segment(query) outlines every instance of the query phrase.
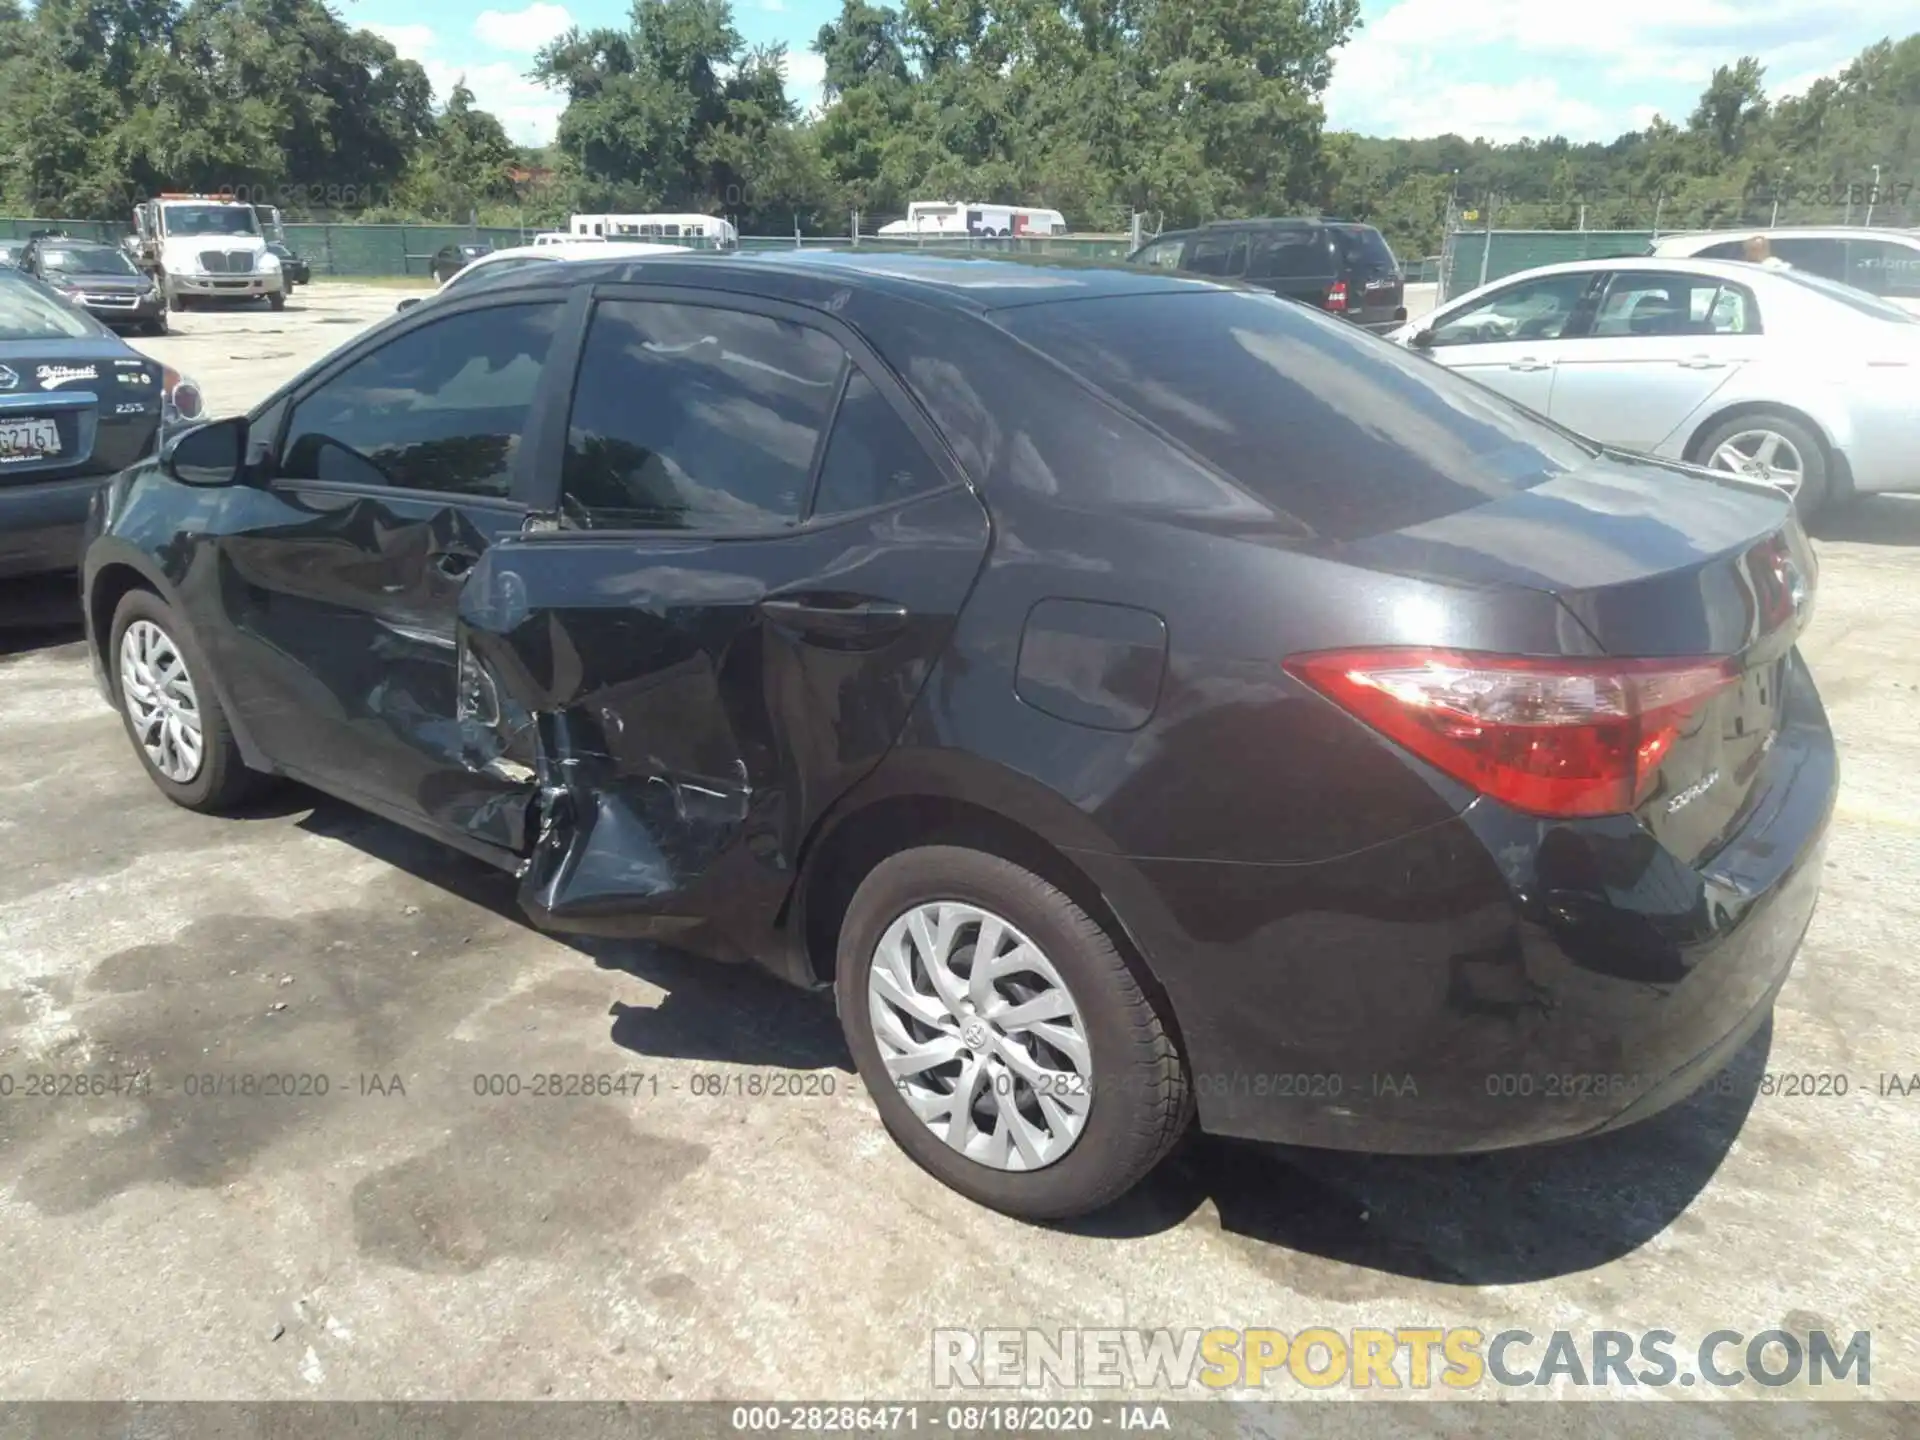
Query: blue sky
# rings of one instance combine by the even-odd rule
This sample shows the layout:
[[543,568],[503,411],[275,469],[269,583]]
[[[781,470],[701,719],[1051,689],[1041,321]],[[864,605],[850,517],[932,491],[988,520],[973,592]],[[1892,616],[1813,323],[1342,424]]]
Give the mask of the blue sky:
[[[1879,37],[1904,35],[1920,24],[1912,0],[1615,0],[1597,9],[1545,0],[1363,0],[1364,27],[1339,56],[1327,102],[1331,124],[1369,133],[1414,136],[1453,132],[1499,140],[1558,133],[1577,139],[1610,139],[1660,113],[1684,119],[1716,65],[1747,52],[1762,57],[1775,95],[1803,89]],[[494,7],[462,0],[352,0],[341,8],[347,21],[379,31],[427,68],[441,99],[460,74],[522,144],[549,139],[561,107],[557,98],[523,78],[535,49],[570,26],[624,25],[627,0],[496,0]],[[751,41],[786,40],[790,50],[789,89],[805,106],[817,103],[820,65],[808,48],[820,25],[838,12],[838,0],[735,0],[736,23]]]

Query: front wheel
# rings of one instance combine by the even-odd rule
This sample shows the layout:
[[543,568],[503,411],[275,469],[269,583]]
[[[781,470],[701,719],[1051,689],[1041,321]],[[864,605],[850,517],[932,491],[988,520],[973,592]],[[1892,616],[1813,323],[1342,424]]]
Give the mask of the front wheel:
[[176,313],[184,311],[186,307],[185,296],[178,291],[163,273],[160,281],[168,311]]
[[891,855],[863,880],[842,923],[836,978],[838,1009],[853,1056],[889,1132],[915,1162],[961,1194],[1004,1213],[1035,1220],[1064,1220],[1096,1211],[1132,1189],[1172,1147],[1192,1117],[1188,1079],[1165,1017],[1107,934],[1078,904],[1044,879],[999,857],[962,847],[928,846]]
[[286,302],[286,291],[284,287],[273,292],[268,296],[270,307],[273,311],[278,312],[284,309]]
[[132,590],[120,600],[111,626],[110,670],[126,731],[155,785],[173,802],[193,811],[217,812],[235,805],[254,791],[261,778],[246,767],[211,684],[207,663],[172,608],[150,590]]
[[1709,468],[1740,475],[1776,486],[1792,500],[1801,519],[1809,519],[1825,506],[1831,494],[1829,465],[1823,441],[1803,422],[1781,412],[1764,411],[1738,416],[1719,424],[1700,442],[1699,461]]

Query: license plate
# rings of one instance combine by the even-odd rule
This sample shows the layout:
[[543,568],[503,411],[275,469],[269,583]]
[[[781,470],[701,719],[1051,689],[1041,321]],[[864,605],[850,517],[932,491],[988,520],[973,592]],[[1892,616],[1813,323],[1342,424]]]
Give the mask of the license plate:
[[0,420],[0,463],[27,461],[61,454],[61,441],[55,421],[51,419],[30,419],[26,420]]

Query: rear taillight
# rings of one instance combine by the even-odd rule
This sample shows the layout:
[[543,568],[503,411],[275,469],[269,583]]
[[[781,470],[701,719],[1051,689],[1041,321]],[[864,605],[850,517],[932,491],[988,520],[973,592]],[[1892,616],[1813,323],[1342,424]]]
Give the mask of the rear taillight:
[[1308,654],[1287,660],[1287,671],[1360,720],[1462,784],[1526,813],[1560,818],[1628,813],[1646,799],[1669,752],[1708,698],[1739,681],[1737,665],[1729,659],[1556,659],[1397,648]]
[[1348,288],[1345,281],[1336,281],[1327,291],[1326,308],[1331,311],[1344,312],[1348,307]]

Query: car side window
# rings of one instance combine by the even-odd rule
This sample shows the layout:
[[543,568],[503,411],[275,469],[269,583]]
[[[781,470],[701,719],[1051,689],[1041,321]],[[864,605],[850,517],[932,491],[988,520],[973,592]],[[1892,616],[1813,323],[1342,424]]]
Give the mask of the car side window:
[[[1234,252],[1234,237],[1223,234],[1197,236],[1189,245],[1185,269],[1192,273],[1206,276],[1223,277],[1228,274],[1228,266]],[[1240,243],[1244,255],[1245,242],[1243,237]]]
[[1150,267],[1174,269],[1179,267],[1185,242],[1182,238],[1162,241],[1149,245],[1139,253],[1134,263]]
[[915,434],[885,396],[865,374],[852,372],[825,451],[812,512],[816,516],[833,516],[893,503],[940,487],[945,481]]
[[1846,282],[1873,295],[1889,298],[1920,299],[1920,246],[1910,246],[1879,238],[1853,238],[1846,241],[1847,259]]
[[1789,265],[1829,279],[1847,282],[1846,246],[1840,239],[1813,237],[1784,237],[1770,239],[1769,246],[1772,254]]
[[1759,314],[1750,292],[1709,278],[1652,272],[1620,272],[1612,278],[1591,330],[1593,338],[1672,337],[1759,333]]
[[1436,347],[1561,339],[1592,282],[1592,271],[1548,276],[1516,284],[1454,314],[1432,328],[1432,344]]
[[752,313],[698,305],[641,301],[602,301],[593,312],[575,386],[562,479],[563,507],[571,522],[591,528],[758,532],[792,526],[800,520],[817,454],[849,359],[837,341],[809,326]]
[[1325,232],[1311,229],[1275,229],[1260,234],[1255,241],[1249,261],[1247,275],[1250,280],[1332,277],[1336,272],[1329,236]]
[[1717,243],[1697,252],[1697,258],[1723,260],[1745,260],[1746,246],[1744,241]]
[[526,427],[560,314],[557,302],[497,306],[448,315],[406,331],[357,360],[298,401],[292,412],[277,471],[281,478],[363,484],[501,499],[510,495],[513,460]]

